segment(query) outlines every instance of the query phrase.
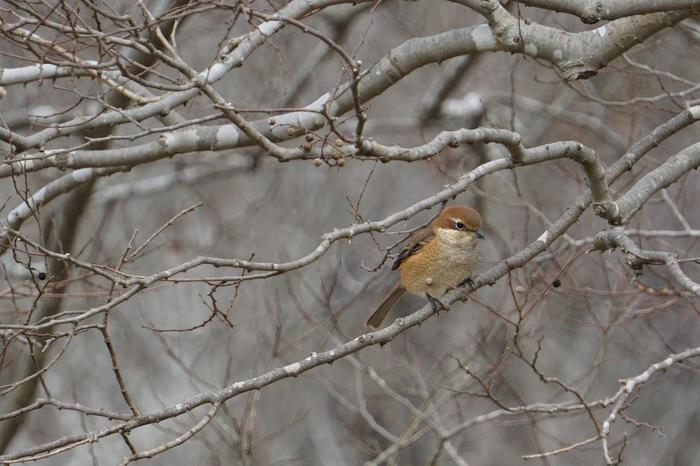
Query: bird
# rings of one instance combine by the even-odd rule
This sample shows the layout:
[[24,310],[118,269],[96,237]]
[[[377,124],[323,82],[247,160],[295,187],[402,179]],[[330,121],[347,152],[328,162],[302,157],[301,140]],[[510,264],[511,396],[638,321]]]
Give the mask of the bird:
[[410,235],[407,245],[399,254],[392,266],[391,271],[399,270],[400,281],[370,316],[365,325],[373,330],[379,328],[389,312],[406,292],[426,297],[437,311],[444,305],[436,298],[450,289],[468,283],[478,261],[477,249],[480,241],[484,239],[481,216],[476,210],[467,206],[459,205],[444,208],[436,218]]

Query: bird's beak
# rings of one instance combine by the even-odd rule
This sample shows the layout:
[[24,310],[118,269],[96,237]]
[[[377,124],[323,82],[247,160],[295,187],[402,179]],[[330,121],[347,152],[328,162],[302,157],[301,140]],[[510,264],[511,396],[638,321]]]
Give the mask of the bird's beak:
[[476,237],[482,240],[484,239],[484,235],[481,229],[477,229],[475,232]]

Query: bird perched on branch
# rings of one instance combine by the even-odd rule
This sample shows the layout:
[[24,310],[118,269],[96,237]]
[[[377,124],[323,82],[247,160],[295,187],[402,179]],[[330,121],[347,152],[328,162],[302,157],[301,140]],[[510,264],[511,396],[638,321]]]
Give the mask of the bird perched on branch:
[[399,270],[401,280],[371,315],[366,323],[367,327],[375,329],[379,327],[389,312],[406,291],[416,295],[425,296],[438,311],[442,305],[437,298],[450,289],[462,285],[468,281],[477,265],[477,246],[484,237],[480,229],[482,222],[479,213],[470,207],[462,206],[452,206],[444,209],[432,222],[416,231],[412,234],[406,247],[398,256],[393,265],[391,270]]

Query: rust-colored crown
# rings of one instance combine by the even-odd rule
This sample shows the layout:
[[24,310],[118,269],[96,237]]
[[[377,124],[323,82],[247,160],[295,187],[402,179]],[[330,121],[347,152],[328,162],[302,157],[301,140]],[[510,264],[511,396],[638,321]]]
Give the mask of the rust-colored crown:
[[465,224],[467,230],[472,231],[476,231],[481,227],[482,223],[481,217],[477,211],[470,207],[464,206],[451,206],[444,209],[437,218],[433,221],[434,228],[454,228],[454,221],[457,219]]

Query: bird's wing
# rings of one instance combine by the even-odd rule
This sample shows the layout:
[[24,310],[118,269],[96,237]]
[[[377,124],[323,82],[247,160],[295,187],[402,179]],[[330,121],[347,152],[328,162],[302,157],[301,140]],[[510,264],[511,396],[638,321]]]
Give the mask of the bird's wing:
[[391,270],[397,270],[404,261],[409,257],[417,253],[429,242],[433,239],[434,235],[432,229],[428,226],[424,226],[411,234],[407,245],[399,254],[393,264]]

